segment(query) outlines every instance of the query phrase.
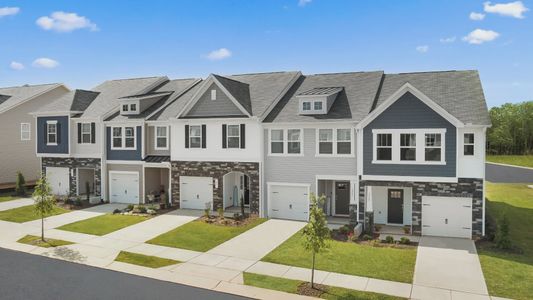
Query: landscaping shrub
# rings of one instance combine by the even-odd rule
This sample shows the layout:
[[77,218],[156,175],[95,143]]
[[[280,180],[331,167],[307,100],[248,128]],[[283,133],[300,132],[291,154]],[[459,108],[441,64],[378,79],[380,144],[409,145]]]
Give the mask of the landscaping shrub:
[[390,244],[394,243],[394,238],[391,236],[386,236],[385,241],[385,243],[389,243]]
[[74,205],[78,207],[81,207],[83,205],[82,200],[80,196],[77,196],[74,201]]
[[142,213],[146,213],[147,211],[146,207],[143,205],[139,205],[138,208],[139,212]]
[[399,242],[401,243],[399,244],[402,244],[406,245],[410,244],[410,239],[406,237],[401,237]]
[[362,237],[363,240],[366,241],[372,240],[372,236],[368,235],[369,234],[364,234]]
[[15,191],[17,195],[21,196],[25,196],[26,194],[25,179],[23,175],[19,170],[17,173],[16,180],[16,184]]
[[121,210],[117,208],[118,209],[114,209],[113,214],[120,214],[121,212]]
[[210,210],[211,206],[210,202],[206,202],[208,203],[205,203],[204,213],[204,217],[207,218],[209,218],[210,214]]
[[129,204],[126,208],[127,211],[132,211],[134,209],[134,205],[133,204]]
[[511,249],[512,245],[509,234],[509,222],[507,217],[504,213],[501,218],[497,227],[497,230],[495,238],[496,245],[498,248],[506,250]]
[[244,216],[239,213],[234,213],[233,218],[236,221],[242,221],[244,218]]
[[220,219],[224,219],[224,211],[222,207],[219,207],[217,210],[218,216]]

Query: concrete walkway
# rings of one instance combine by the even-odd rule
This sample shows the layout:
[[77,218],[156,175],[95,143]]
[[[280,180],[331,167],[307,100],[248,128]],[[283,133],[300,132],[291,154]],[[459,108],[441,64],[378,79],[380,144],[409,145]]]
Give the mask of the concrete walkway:
[[20,198],[22,199],[13,200],[2,202],[0,202],[0,211],[3,211],[16,208],[30,205],[34,204],[34,200],[31,198]]
[[445,290],[441,293],[446,296],[450,291],[454,291],[484,295],[488,295],[488,292],[475,246],[474,242],[471,240],[455,238],[429,237],[422,237],[418,249],[414,277],[414,285],[427,288],[419,288],[422,290],[429,288],[435,288]]

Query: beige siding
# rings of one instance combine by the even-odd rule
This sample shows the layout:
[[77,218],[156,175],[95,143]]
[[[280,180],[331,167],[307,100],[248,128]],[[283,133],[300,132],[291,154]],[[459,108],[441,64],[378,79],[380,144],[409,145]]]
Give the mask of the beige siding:
[[[20,171],[24,174],[26,181],[36,180],[40,175],[40,160],[36,155],[36,136],[35,119],[30,113],[55,100],[68,91],[63,87],[58,87],[53,90],[19,106],[0,114],[0,183],[15,182],[16,171]],[[31,139],[27,141],[21,141],[20,127],[22,123],[31,123]]]
[[108,164],[107,167],[107,185],[106,198],[109,202],[110,197],[109,194],[109,188],[110,184],[109,179],[110,178],[109,173],[111,171],[121,171],[134,172],[138,172],[139,176],[139,198],[141,202],[144,202],[144,188],[143,173],[144,169],[142,164],[133,164],[129,165],[125,164]]
[[[95,144],[78,144],[78,119],[71,119],[70,126],[71,130],[70,131],[71,151],[71,155],[75,155],[94,158],[95,157],[99,158],[101,155],[101,146],[102,138],[101,123],[96,121],[95,121]],[[92,121],[87,121],[85,122],[89,123]]]
[[167,144],[169,148],[169,150],[156,150],[155,147],[155,126],[147,126],[146,129],[146,155],[151,155],[170,156],[170,138],[171,136],[170,131],[170,127],[167,127],[168,133],[168,139]]

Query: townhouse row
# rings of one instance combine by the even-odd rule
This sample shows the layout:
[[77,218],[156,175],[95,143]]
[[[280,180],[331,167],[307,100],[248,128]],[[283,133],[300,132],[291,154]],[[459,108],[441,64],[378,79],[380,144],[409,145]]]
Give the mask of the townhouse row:
[[155,77],[107,81],[89,91],[72,90],[34,111],[36,153],[56,195],[90,195],[95,200],[124,203],[147,203],[153,201],[165,201],[180,208],[237,211],[242,200],[250,212],[263,217],[302,220],[308,220],[310,192],[326,195],[325,210],[328,216],[352,222],[373,223],[409,228],[413,234],[476,238],[484,234],[484,186],[485,132],[490,123],[480,80],[477,71],[461,71],[388,74],[378,71],[307,75],[297,72],[281,72],[222,76],[212,74],[204,79],[174,79]]

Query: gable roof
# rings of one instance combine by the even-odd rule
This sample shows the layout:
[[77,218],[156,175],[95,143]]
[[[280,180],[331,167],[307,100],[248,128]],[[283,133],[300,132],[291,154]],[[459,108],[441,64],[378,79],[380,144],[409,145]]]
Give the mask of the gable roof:
[[491,123],[481,83],[478,72],[473,70],[465,71],[451,71],[386,74],[384,75],[382,87],[374,105],[376,109],[407,83],[409,83],[450,114],[465,124],[470,123],[474,125],[485,125],[489,126]]
[[[359,122],[369,113],[378,90],[383,72],[381,71],[373,72],[334,73],[326,74],[304,75],[294,87],[292,91],[281,101],[276,106],[269,115],[265,118],[265,122],[270,123],[303,122],[314,122],[319,121],[324,122],[347,121]],[[299,98],[300,94],[325,92],[329,93],[340,88],[341,88],[334,103],[327,114],[321,115],[299,115]]]
[[48,112],[83,112],[92,102],[99,94],[98,92],[76,89],[78,90],[70,91],[51,103],[48,104],[40,108],[33,113]]
[[54,83],[52,84],[30,85],[18,86],[12,87],[0,88],[0,113],[4,112],[36,97],[47,92],[64,85],[59,83]]
[[252,107],[250,97],[250,90],[248,84],[218,75],[213,75],[218,81],[245,110],[251,115],[252,113]]
[[184,108],[190,101],[194,95],[198,93],[202,85],[198,83],[194,85],[189,89],[188,89],[183,93],[172,100],[166,106],[162,106],[162,108],[148,117],[148,120],[153,121],[166,121],[172,118],[176,118],[179,112],[181,112]]

